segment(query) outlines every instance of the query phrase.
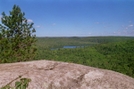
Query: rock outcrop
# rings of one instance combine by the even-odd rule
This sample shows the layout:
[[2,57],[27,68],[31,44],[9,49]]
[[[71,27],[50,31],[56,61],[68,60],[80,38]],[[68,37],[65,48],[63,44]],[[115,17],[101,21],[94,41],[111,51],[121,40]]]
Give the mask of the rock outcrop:
[[[31,80],[31,82],[29,84],[28,89],[134,89],[134,79],[125,75],[118,73],[113,71],[95,68],[81,65],[77,64],[60,62],[51,61],[42,60],[38,61],[24,62],[14,63],[4,64],[0,64],[0,87],[1,87],[7,84],[18,77],[18,76],[22,76],[22,78],[30,78]],[[11,86],[14,86],[14,83],[16,80],[11,83]]]

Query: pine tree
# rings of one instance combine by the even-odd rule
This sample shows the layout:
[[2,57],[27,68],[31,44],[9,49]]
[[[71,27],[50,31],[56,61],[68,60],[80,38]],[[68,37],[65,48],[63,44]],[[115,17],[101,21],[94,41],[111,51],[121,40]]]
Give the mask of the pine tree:
[[2,19],[1,17],[2,24],[0,24],[0,63],[3,62],[12,62],[25,61],[34,59],[36,52],[35,41],[36,43],[36,35],[32,33],[36,32],[37,31],[33,28],[33,24],[35,23],[29,23],[25,17],[24,18],[25,14],[26,13],[22,13],[20,7],[16,5],[14,5],[12,11],[11,10],[9,16],[7,16],[3,11],[2,15]]

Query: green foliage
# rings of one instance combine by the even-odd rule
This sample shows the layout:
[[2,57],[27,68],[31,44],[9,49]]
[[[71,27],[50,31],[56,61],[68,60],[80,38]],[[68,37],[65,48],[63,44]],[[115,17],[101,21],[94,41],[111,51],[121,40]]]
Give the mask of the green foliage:
[[112,66],[109,68],[107,69],[109,69],[123,73],[128,75],[134,77],[134,40],[128,40],[126,41],[119,42],[113,43],[111,43],[99,45],[95,47],[98,52],[105,56],[105,57],[108,61],[108,65]]
[[29,83],[31,80],[27,78],[21,78],[20,81],[16,81],[15,83],[15,87],[10,87],[10,85],[7,85],[1,88],[2,89],[26,89],[27,88]]
[[[101,68],[106,69],[112,70],[134,77],[134,38],[132,37],[82,37],[84,38],[80,37],[65,38],[61,37],[63,38],[38,38],[37,46],[38,48],[38,54],[36,57],[37,61],[39,59],[43,59],[61,61],[75,63]],[[61,47],[65,45],[69,45],[84,46],[86,47],[81,48],[69,49],[65,49]],[[55,50],[50,50],[53,48],[55,48]]]
[[10,11],[10,15],[8,17],[3,11],[2,15],[2,19],[1,17],[2,24],[0,24],[0,63],[11,62],[15,62],[22,61],[31,60],[35,57],[35,53],[36,49],[34,44],[36,41],[35,35],[33,34],[35,31],[35,29],[33,27],[33,23],[29,23],[25,17],[24,18],[25,13],[22,13],[20,8],[19,7],[19,6],[14,5],[12,11]]

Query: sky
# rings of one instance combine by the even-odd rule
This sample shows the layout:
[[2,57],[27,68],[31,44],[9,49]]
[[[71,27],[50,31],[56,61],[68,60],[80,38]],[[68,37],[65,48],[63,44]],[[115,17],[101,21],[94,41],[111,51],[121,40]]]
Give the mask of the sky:
[[[126,36],[134,36],[134,0],[0,0],[0,13],[5,12],[7,16],[8,14],[9,16],[9,11],[12,11],[13,5],[17,5],[21,8],[22,12],[25,12],[25,17],[29,20],[27,21],[32,22],[34,23],[34,27],[36,30],[36,36],[41,37],[60,37],[67,36],[65,37],[76,36]],[[0,19],[2,17],[1,13],[0,15]]]

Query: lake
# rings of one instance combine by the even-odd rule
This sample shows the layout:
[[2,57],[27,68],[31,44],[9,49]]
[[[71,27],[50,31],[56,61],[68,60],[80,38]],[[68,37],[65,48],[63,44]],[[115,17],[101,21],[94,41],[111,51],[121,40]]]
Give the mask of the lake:
[[[75,46],[65,45],[67,46],[63,46],[62,48],[67,49],[79,48],[83,48],[85,46]],[[58,48],[51,48],[51,50],[56,50],[60,48]]]
[[63,46],[63,48],[81,48],[82,47],[83,48],[85,46]]

